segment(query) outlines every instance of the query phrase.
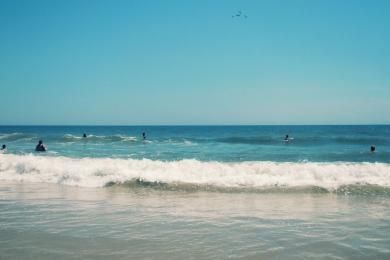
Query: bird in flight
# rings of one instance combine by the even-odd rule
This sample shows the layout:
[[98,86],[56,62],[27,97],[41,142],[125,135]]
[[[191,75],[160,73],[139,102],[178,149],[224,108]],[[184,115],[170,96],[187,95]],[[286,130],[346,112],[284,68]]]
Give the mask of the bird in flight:
[[232,18],[239,18],[243,16],[246,20],[248,16],[247,15],[242,13],[241,11],[236,11],[238,12],[234,14],[233,13]]

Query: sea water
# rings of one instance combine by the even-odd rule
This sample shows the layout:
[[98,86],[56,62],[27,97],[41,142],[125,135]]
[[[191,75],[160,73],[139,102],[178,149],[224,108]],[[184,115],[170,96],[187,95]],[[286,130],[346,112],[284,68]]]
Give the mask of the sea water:
[[[0,155],[0,258],[92,258],[153,258],[175,259],[234,258],[390,258],[390,126],[92,126],[0,126],[0,144],[7,144],[7,152]],[[46,153],[34,152],[35,145],[41,138],[48,148]],[[375,153],[369,150],[373,144],[376,148]],[[289,141],[283,140],[288,133]]]

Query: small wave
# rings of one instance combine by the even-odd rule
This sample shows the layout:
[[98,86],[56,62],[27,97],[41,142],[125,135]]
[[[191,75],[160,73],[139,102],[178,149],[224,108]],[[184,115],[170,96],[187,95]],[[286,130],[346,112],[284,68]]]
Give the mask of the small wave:
[[188,140],[184,140],[184,144],[190,146],[192,146],[197,145],[197,144],[193,142]]
[[135,179],[122,183],[110,182],[105,185],[105,187],[110,187],[115,186],[131,188],[149,188],[158,190],[171,191],[196,192],[198,191],[211,192],[236,193],[291,193],[318,194],[335,193],[341,195],[357,195],[370,196],[375,195],[386,196],[390,196],[390,187],[386,187],[375,185],[369,185],[365,184],[357,185],[345,185],[332,189],[315,186],[270,186],[248,187],[227,187],[204,184],[178,183],[167,183],[146,181],[142,179]]
[[374,137],[354,137],[342,136],[344,137],[340,137],[332,138],[332,141],[342,144],[363,144],[368,145],[375,144],[379,145],[380,144],[389,144],[390,142],[390,140],[389,139]]
[[[302,137],[297,137],[299,138],[292,137],[288,140],[297,145],[316,145],[336,143],[337,144],[350,144],[354,145],[359,144],[369,145],[373,144],[380,145],[385,145],[390,144],[390,138],[369,137],[355,136],[339,136],[335,137],[331,136],[306,136]],[[284,137],[277,138],[269,136],[247,137],[234,136],[232,137],[218,138],[213,140],[216,142],[232,144],[239,144],[262,145],[272,145],[284,143]]]
[[183,145],[190,146],[197,145],[197,143],[193,141],[182,138],[178,138],[174,139],[168,138],[170,139],[163,140],[162,143],[165,143],[175,145]]
[[224,138],[218,138],[214,140],[217,142],[233,144],[268,144],[279,143],[284,139],[277,140],[267,137],[228,137]]
[[137,138],[133,136],[117,135],[111,135],[107,136],[101,135],[89,135],[85,138],[81,136],[78,136],[70,134],[66,134],[58,141],[71,142],[80,141],[84,141],[89,142],[87,141],[102,142],[132,142],[137,141]]
[[0,140],[3,141],[9,141],[26,140],[30,140],[34,138],[36,138],[36,136],[32,134],[20,133],[10,133],[6,134],[0,134]]
[[31,155],[17,155],[7,154],[0,156],[0,180],[39,182],[45,182],[90,187],[103,187],[111,183],[122,184],[137,180],[147,183],[155,183],[180,186],[187,185],[194,187],[216,187],[226,189],[248,189],[279,188],[316,187],[330,191],[336,191],[340,188],[355,185],[359,186],[370,185],[390,188],[390,164],[382,163],[349,163],[345,162],[333,163],[320,163],[312,162],[290,163],[266,162],[261,161],[253,162],[228,163],[224,162],[205,162],[194,160],[166,161],[102,158],[86,158],[76,159],[65,157],[59,157]]
[[67,141],[77,141],[82,139],[84,137],[78,136],[77,136],[70,134],[65,134],[63,137],[64,140]]
[[[252,187],[228,187],[212,185],[204,184],[180,183],[181,182],[171,183],[167,183],[156,181],[152,182],[141,179],[136,178],[122,183],[110,182],[105,185],[105,187],[110,187],[115,186],[135,188],[150,188],[159,190],[176,191],[195,192],[200,191],[213,192],[236,193],[246,192],[255,193],[271,193],[275,192],[294,193],[329,193],[329,190],[319,187],[286,187],[274,186]],[[390,187],[389,192],[390,194]]]

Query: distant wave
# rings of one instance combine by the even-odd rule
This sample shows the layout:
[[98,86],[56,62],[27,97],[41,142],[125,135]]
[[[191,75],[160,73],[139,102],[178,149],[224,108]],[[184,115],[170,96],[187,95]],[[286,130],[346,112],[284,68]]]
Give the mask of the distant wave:
[[78,136],[70,134],[66,134],[61,138],[60,137],[59,141],[69,142],[82,141],[86,141],[105,142],[116,142],[133,141],[137,141],[137,138],[133,136],[117,135],[110,135],[106,136],[102,135],[89,135],[85,138],[81,136]]
[[390,144],[390,139],[388,138],[369,137],[335,137],[337,138],[332,138],[331,140],[337,143],[346,144],[367,144],[365,145],[375,144],[379,145],[380,144]]
[[[142,140],[142,138],[138,138],[135,136],[129,136],[120,134],[110,135],[88,135],[87,138],[83,138],[82,135],[67,134],[61,135],[51,135],[45,136],[29,133],[0,133],[0,142],[9,142],[21,140],[30,141],[36,141],[40,138],[43,138],[45,142],[77,142],[81,141],[86,142],[133,142]],[[200,138],[174,137],[165,139],[157,138],[153,140],[156,143],[168,143],[178,145],[194,145],[204,143],[217,143],[236,144],[259,145],[278,145],[285,144],[283,136],[278,137],[272,136],[229,136],[214,139]],[[316,136],[312,136],[298,137],[292,136],[290,144],[307,146],[316,145],[341,144],[346,144],[355,145],[359,144],[366,145],[390,145],[390,138],[382,137],[356,136]]]
[[162,143],[168,144],[179,145],[193,146],[199,144],[194,140],[196,139],[184,138],[177,138],[173,139],[171,138],[167,138],[169,139],[158,140]]
[[224,138],[219,138],[214,140],[217,142],[234,144],[266,144],[281,143],[283,139],[276,140],[268,137],[226,137]]
[[195,160],[165,161],[101,158],[88,158],[76,159],[65,157],[26,155],[17,155],[7,154],[0,156],[0,180],[53,183],[89,187],[103,187],[107,185],[137,183],[144,186],[193,187],[202,189],[206,187],[214,187],[218,189],[234,189],[242,190],[272,188],[286,189],[305,187],[315,187],[329,191],[336,191],[346,187],[358,187],[375,186],[390,189],[390,164],[382,163],[321,163],[311,162],[289,163],[265,162],[260,161],[256,162],[227,163],[223,162],[204,162]]
[[38,137],[35,136],[37,135],[32,134],[20,133],[6,133],[8,134],[3,133],[5,134],[0,134],[0,141],[9,141],[26,140],[31,140]]
[[[390,144],[390,138],[366,137],[358,137],[340,136],[334,137],[308,136],[303,137],[292,137],[291,142],[297,145],[310,145],[333,144],[331,143],[340,144],[360,144],[369,145],[374,144],[379,145]],[[284,138],[282,137],[279,138],[262,136],[258,137],[247,137],[233,136],[231,137],[227,137],[214,139],[215,142],[235,144],[271,145],[284,143]]]

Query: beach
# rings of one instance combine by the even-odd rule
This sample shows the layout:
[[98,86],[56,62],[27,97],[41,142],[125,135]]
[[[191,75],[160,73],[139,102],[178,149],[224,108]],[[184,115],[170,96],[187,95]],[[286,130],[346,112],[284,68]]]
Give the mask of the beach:
[[250,259],[271,258],[324,258],[328,259],[349,258],[366,258],[387,259],[390,254],[389,246],[390,240],[389,231],[390,205],[389,194],[358,194],[348,195],[305,191],[297,192],[265,191],[261,193],[168,191],[153,188],[137,187],[84,188],[51,184],[7,183],[0,184],[1,208],[1,239],[0,254],[4,259],[18,259],[27,257],[43,259],[98,259],[114,258],[119,259],[139,259],[206,259],[243,258]]
[[[8,152],[0,155],[0,257],[6,259],[19,259],[27,257],[38,259],[130,259],[224,259],[229,258],[262,259],[316,258],[331,259],[365,259],[369,258],[386,259],[390,258],[390,201],[389,126],[246,126],[200,127],[158,126],[121,127],[45,126],[38,127],[4,126],[0,128],[0,141],[7,144]],[[34,146],[41,138],[49,150],[45,153],[34,152]],[[377,151],[372,154],[369,150],[371,144],[376,144]],[[282,140],[287,133],[293,138],[287,143]],[[146,131],[146,140],[140,134]],[[85,131],[88,137],[81,137]]]

